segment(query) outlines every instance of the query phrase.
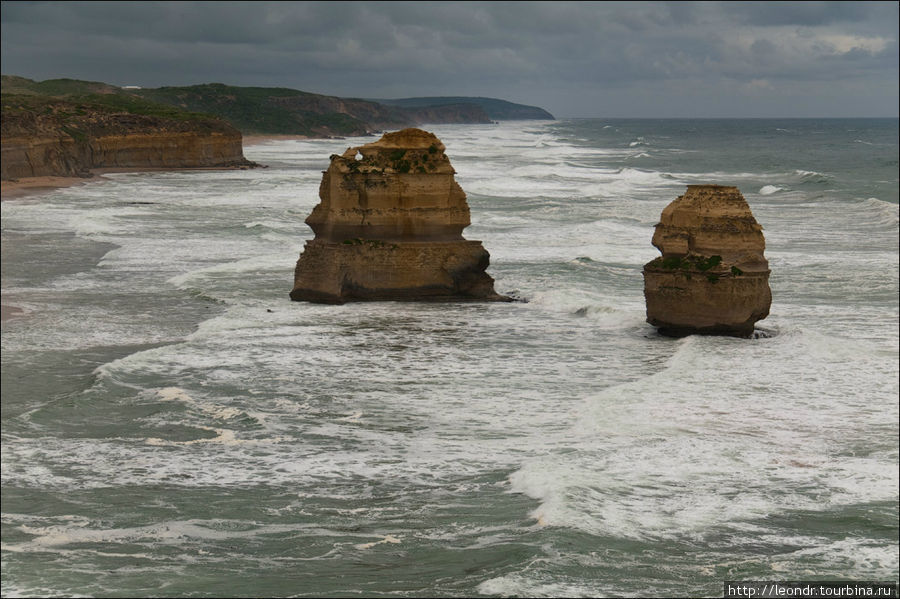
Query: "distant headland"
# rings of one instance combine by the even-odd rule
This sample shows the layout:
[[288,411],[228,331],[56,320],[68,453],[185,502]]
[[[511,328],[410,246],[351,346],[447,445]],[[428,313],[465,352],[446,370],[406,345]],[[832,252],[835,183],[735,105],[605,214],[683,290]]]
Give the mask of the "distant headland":
[[482,97],[421,97],[417,98],[391,99],[378,99],[373,101],[392,106],[397,106],[405,108],[431,108],[452,105],[460,105],[473,104],[482,108],[490,119],[497,120],[556,120],[552,114],[540,107],[518,104],[499,99]]
[[256,166],[242,156],[242,135],[283,135],[318,138],[366,135],[385,130],[425,124],[465,123],[490,123],[496,120],[553,119],[551,114],[543,109],[490,98],[449,97],[411,98],[378,101],[321,95],[288,88],[264,87],[239,87],[216,83],[179,87],[144,88],[70,79],[55,79],[38,82],[18,76],[2,75],[2,174],[3,181],[42,176],[88,177],[95,168],[215,168]]

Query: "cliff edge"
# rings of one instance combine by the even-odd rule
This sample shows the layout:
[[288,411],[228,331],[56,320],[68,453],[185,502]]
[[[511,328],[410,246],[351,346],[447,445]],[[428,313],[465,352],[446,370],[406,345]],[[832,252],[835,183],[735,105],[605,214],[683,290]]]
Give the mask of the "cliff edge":
[[2,165],[0,177],[4,180],[43,176],[89,176],[92,168],[205,168],[258,166],[243,157],[241,133],[229,124],[213,117],[190,113],[138,99],[111,94],[101,94],[70,98],[4,93],[2,97],[2,120],[0,126],[2,141]]

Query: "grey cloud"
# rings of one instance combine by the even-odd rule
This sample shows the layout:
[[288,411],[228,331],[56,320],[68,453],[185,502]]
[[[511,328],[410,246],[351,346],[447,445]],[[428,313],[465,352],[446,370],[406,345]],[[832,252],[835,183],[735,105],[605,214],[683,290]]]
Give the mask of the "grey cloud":
[[[767,105],[779,106],[778,90],[757,83],[777,79],[797,94],[805,86],[821,94],[820,81],[833,82],[834,107],[850,106],[839,98],[868,85],[883,91],[882,81],[897,81],[897,3],[551,2],[303,2],[205,3],[183,2],[4,2],[2,16],[2,72],[40,79],[63,76],[149,86],[176,85],[216,81],[238,85],[288,86],[320,93],[361,97],[467,94],[493,96],[527,103],[552,102],[544,107],[563,115],[631,115],[652,96],[661,97],[658,116],[697,110],[693,89],[716,90],[753,83],[753,89],[771,94]],[[896,85],[881,101],[883,114],[896,114]],[[784,95],[781,100],[786,111],[795,109],[797,99]],[[627,101],[628,94],[640,94],[640,101]]]
[[740,23],[765,26],[780,25],[792,25],[809,26],[826,25],[838,22],[854,22],[863,20],[878,3],[851,1],[836,2],[832,1],[804,2],[730,2],[724,7],[724,11],[737,17]]

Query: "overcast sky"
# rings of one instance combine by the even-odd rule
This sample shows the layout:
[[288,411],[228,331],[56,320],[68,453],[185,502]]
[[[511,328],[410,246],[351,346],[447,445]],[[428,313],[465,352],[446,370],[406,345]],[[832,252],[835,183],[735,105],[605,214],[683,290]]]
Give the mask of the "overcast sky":
[[282,86],[331,95],[373,98],[449,95],[489,96],[544,107],[559,117],[729,117],[898,116],[898,2],[322,2],[2,2],[2,8],[2,72],[40,80],[65,77],[148,87],[216,82],[238,85]]

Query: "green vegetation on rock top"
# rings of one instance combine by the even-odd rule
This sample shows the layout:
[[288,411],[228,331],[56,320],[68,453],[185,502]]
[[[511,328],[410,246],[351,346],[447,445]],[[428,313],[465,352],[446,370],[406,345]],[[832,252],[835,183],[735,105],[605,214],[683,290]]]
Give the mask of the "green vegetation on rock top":
[[315,94],[284,88],[238,87],[214,83],[192,86],[134,90],[136,94],[153,101],[179,107],[188,110],[209,113],[224,118],[244,133],[292,134],[298,135],[361,134],[366,132],[365,123],[349,115],[332,112],[319,114],[309,111],[297,111],[280,104],[279,100],[290,98],[305,101],[315,98]]
[[37,82],[22,77],[2,75],[2,93],[7,94],[42,95],[53,96],[82,95],[100,93],[118,93],[121,88],[100,82],[84,81],[72,79],[54,79]]
[[133,96],[116,94],[100,94],[70,95],[63,97],[32,94],[17,94],[4,92],[0,97],[0,108],[2,115],[0,131],[4,137],[29,137],[49,135],[54,136],[62,132],[79,141],[91,135],[108,134],[122,134],[139,130],[217,132],[238,134],[228,123],[211,115],[186,111]]

